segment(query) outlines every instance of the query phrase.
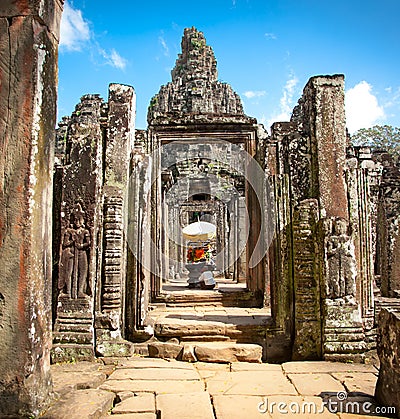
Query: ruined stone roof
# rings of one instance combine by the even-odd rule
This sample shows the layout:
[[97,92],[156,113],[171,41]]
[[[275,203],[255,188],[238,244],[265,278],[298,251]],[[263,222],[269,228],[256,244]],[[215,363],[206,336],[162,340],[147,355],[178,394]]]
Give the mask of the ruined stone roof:
[[148,111],[148,124],[208,123],[216,122],[237,123],[253,123],[255,119],[247,117],[244,113],[241,99],[229,84],[218,81],[217,64],[212,48],[206,44],[206,40],[203,34],[193,27],[185,29],[181,44],[182,52],[178,57],[174,68],[171,73],[173,80],[166,85],[161,86],[159,93],[152,98]]

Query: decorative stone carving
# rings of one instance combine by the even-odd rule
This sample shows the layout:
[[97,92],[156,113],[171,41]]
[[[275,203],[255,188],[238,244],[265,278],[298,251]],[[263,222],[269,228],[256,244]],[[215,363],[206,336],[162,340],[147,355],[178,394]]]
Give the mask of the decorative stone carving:
[[85,228],[84,213],[80,205],[78,203],[73,215],[74,221],[72,225],[65,230],[63,238],[59,272],[59,288],[64,296],[71,298],[83,298],[87,295],[88,277],[88,254],[91,241],[89,230]]
[[353,242],[348,234],[348,222],[341,218],[336,218],[325,223],[331,226],[330,230],[326,239],[326,255],[327,259],[326,276],[326,297],[331,299],[342,298],[346,296],[355,296],[355,282],[357,273],[356,268]]
[[72,358],[88,360],[94,358],[94,288],[100,274],[99,270],[98,255],[102,253],[101,230],[101,221],[103,172],[102,168],[104,139],[101,126],[102,116],[105,110],[104,101],[97,95],[84,95],[70,118],[64,118],[64,124],[60,128],[65,138],[65,155],[60,157],[63,166],[58,166],[56,180],[59,184],[55,186],[55,203],[60,206],[53,208],[61,215],[55,218],[60,233],[53,236],[60,241],[58,248],[58,282],[55,287],[57,301],[55,316],[52,357],[54,361],[64,361]]
[[[111,197],[106,199],[104,211],[104,269],[102,300],[102,311],[121,310],[121,275],[123,259],[122,258],[123,241],[122,222],[123,217],[122,210],[122,197]],[[117,323],[116,328],[120,327]]]
[[318,215],[319,209],[317,200],[313,199],[308,199],[300,202],[295,208],[293,224],[292,228],[293,234],[293,248],[294,290],[296,303],[295,308],[295,338],[293,348],[293,359],[299,360],[304,359],[320,359],[321,355],[321,339],[320,332],[321,328],[320,277],[320,247],[317,240],[318,222]]

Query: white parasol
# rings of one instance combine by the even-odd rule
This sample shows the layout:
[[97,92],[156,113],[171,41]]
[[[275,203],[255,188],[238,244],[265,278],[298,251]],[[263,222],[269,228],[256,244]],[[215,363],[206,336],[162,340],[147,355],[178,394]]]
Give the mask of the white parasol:
[[193,241],[203,241],[211,239],[215,237],[216,233],[216,226],[210,223],[202,221],[198,221],[190,224],[183,228],[182,233],[183,231],[183,237],[188,240]]

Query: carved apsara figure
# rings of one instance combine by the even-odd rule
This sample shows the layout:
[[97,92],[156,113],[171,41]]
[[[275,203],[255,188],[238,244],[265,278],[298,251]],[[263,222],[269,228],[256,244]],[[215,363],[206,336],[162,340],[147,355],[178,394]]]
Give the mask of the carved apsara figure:
[[90,246],[90,235],[89,230],[85,228],[83,212],[79,206],[74,215],[74,226],[66,229],[63,237],[61,254],[58,286],[64,296],[75,299],[82,298],[86,297],[88,273],[88,250]]
[[71,297],[71,292],[72,278],[74,266],[74,247],[75,231],[71,223],[70,227],[65,230],[62,242],[62,247],[60,261],[59,273],[58,288],[63,291],[63,293]]
[[332,299],[355,295],[355,287],[356,267],[354,259],[353,245],[351,238],[347,233],[348,225],[346,220],[339,218],[333,222],[333,231],[329,236],[326,243],[327,261],[327,278],[326,291],[327,297]]

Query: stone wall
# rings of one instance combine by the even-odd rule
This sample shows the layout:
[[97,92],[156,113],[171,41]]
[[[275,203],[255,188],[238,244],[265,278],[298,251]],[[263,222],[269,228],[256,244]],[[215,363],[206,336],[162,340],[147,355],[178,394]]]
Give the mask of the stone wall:
[[57,86],[57,50],[62,1],[19,1],[3,0],[0,5],[0,125],[0,250],[1,267],[0,272],[0,414],[19,415],[36,415],[43,405],[49,402],[52,389],[50,373],[51,323],[51,247],[52,201],[51,197]]
[[54,273],[53,286],[53,300],[56,304],[53,339],[54,343],[52,354],[53,362],[73,359],[88,360],[93,359],[95,354],[112,356],[116,353],[129,355],[131,346],[123,340],[124,323],[123,319],[127,258],[127,244],[126,237],[128,206],[127,195],[130,160],[134,144],[135,94],[132,87],[118,84],[110,84],[108,102],[104,102],[98,95],[84,95],[70,118],[63,118],[57,131],[57,141],[58,161],[56,165],[56,183],[54,188],[55,216],[54,237],[58,243],[53,246]]
[[377,247],[376,252],[377,260],[376,267],[379,278],[381,292],[383,297],[400,297],[400,201],[400,167],[394,163],[392,156],[387,153],[374,153],[374,160],[382,166],[382,175],[378,195],[377,223],[378,223],[376,231],[377,235]]
[[[274,194],[279,204],[276,214],[277,240],[278,248],[274,265],[280,280],[286,282],[293,304],[294,322],[289,324],[294,338],[292,355],[294,359],[330,358],[332,353],[339,359],[352,358],[365,350],[363,325],[361,320],[360,297],[361,278],[358,274],[357,256],[354,243],[357,237],[349,226],[348,193],[346,178],[346,151],[347,139],[345,129],[344,96],[344,79],[342,75],[312,77],[304,88],[303,94],[293,112],[290,122],[273,124],[268,154],[275,153],[276,160],[266,156],[276,167],[267,169],[275,176],[281,189]],[[272,304],[287,304],[284,298]],[[348,316],[341,316],[340,312],[348,312]],[[285,219],[286,225],[281,224]]]
[[379,375],[375,391],[375,396],[378,402],[382,406],[394,406],[396,409],[397,417],[400,417],[400,394],[399,390],[400,386],[400,311],[393,311],[386,309],[382,309],[379,316],[378,339],[378,343],[377,348],[380,361],[380,368]]

